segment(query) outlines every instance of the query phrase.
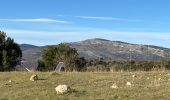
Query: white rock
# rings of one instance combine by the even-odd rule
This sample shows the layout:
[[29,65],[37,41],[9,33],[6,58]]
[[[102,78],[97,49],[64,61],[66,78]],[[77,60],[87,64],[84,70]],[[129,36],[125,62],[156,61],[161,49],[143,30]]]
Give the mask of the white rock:
[[9,79],[9,83],[12,83],[14,81],[10,80]]
[[162,78],[157,79],[160,81],[161,79]]
[[115,83],[110,87],[113,89],[117,89],[118,87],[116,83]]
[[68,92],[72,89],[68,86],[66,85],[58,85],[55,89],[58,95],[59,94],[63,94]]
[[136,74],[132,75],[133,78],[138,76],[134,75]]
[[38,75],[34,74],[30,77],[31,82],[32,81],[34,81],[38,80]]
[[131,87],[132,86],[131,82],[127,82],[126,85],[127,86]]

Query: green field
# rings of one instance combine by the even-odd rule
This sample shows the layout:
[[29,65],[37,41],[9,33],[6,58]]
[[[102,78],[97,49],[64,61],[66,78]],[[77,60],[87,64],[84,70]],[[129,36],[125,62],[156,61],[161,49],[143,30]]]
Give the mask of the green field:
[[[167,72],[159,71],[161,72],[155,71],[151,72],[129,72],[101,73],[95,73],[89,72],[75,73],[77,72],[69,73],[58,73],[60,74],[49,72],[35,72],[39,77],[40,79],[38,81],[34,82],[29,80],[30,76],[34,73],[20,72],[1,72],[0,75],[0,100],[113,100],[117,99],[122,100],[144,100],[142,99],[149,100],[170,100],[170,95],[169,97],[170,89],[170,76]],[[54,88],[60,84],[65,84],[70,86],[74,91],[69,93],[63,94],[59,94],[58,95]],[[114,89],[110,88],[115,82],[118,86],[118,89]],[[126,82],[128,82],[128,81],[132,83],[131,87],[126,86]],[[136,77],[132,77],[135,73]],[[9,80],[13,80],[10,84]]]

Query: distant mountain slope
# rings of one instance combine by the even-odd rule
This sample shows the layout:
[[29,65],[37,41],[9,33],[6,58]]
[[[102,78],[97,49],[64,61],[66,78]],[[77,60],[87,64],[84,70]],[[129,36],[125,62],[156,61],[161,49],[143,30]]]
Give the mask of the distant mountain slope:
[[[129,59],[136,60],[159,60],[169,58],[170,50],[170,49],[156,46],[146,45],[133,44],[119,41],[113,41],[102,39],[91,39],[87,40],[78,42],[68,43],[68,45],[78,50],[79,55],[89,59],[96,59],[100,58],[118,60],[131,60]],[[41,52],[44,47],[40,47],[31,45],[23,44],[21,46],[23,53],[23,58],[27,60],[36,60],[40,58]]]
[[33,45],[26,44],[22,44],[20,45],[23,55],[23,59],[27,60],[28,61],[36,61],[40,58],[42,49],[42,47],[35,46]]

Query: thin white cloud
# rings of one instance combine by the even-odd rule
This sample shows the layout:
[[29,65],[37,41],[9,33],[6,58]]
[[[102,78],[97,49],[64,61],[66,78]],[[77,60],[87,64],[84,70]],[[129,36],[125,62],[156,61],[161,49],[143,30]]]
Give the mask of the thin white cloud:
[[123,20],[120,18],[108,17],[100,17],[88,16],[76,16],[74,17],[85,19],[90,19],[103,20]]
[[138,22],[142,20],[130,19],[121,18],[111,17],[106,17],[92,16],[75,16],[73,17],[84,19],[98,20],[112,21],[125,21]]
[[0,19],[1,23],[2,21],[5,22],[25,22],[38,23],[53,23],[66,24],[70,23],[71,22],[60,20],[58,20],[46,18],[39,18],[35,19]]
[[110,17],[96,16],[78,16],[64,15],[57,15],[57,17],[62,17],[75,18],[83,19],[90,20],[95,20],[108,21],[117,21],[130,22],[140,22],[144,20],[134,19],[128,19],[124,18]]

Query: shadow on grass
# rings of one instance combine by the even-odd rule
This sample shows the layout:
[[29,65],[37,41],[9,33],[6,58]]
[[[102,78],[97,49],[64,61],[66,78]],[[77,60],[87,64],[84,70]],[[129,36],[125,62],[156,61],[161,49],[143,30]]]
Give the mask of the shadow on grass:
[[81,97],[85,95],[86,95],[86,91],[80,91],[73,89],[72,90],[64,94],[58,94],[60,95],[67,96],[71,96],[71,95],[75,97]]
[[41,78],[37,79],[37,81],[42,80],[48,80],[45,78]]
[[86,95],[86,91],[82,90],[84,91],[80,91],[79,89],[79,91],[74,89],[71,91],[69,92],[77,97],[80,97],[84,95]]
[[62,73],[52,72],[48,75],[53,76],[60,76],[61,74]]

